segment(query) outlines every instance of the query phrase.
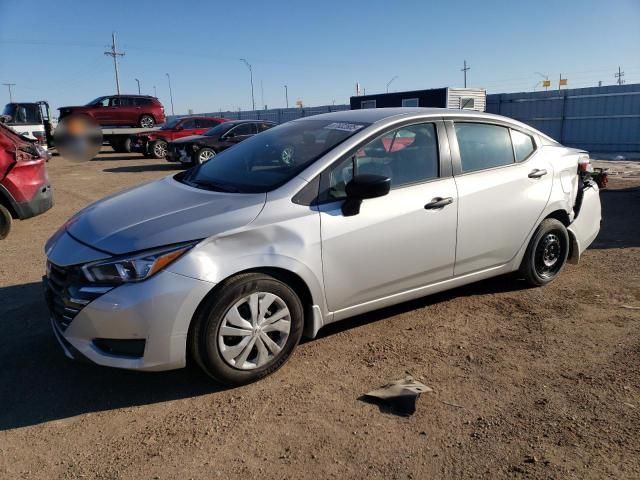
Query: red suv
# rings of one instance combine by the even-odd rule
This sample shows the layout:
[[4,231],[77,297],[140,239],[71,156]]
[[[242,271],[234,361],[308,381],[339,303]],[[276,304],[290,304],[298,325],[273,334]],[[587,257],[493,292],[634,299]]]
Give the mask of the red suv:
[[175,118],[166,123],[163,127],[156,131],[140,133],[131,137],[131,152],[138,152],[150,157],[159,158],[165,158],[167,151],[167,147],[168,143],[177,139],[197,135],[201,135],[209,129],[229,120],[218,117],[192,116]]
[[61,107],[59,117],[61,119],[71,114],[82,114],[92,117],[100,126],[126,126],[150,128],[157,124],[161,124],[165,122],[164,108],[157,98],[151,96],[135,95],[115,95],[99,97],[84,106]]
[[11,227],[12,218],[25,219],[38,215],[50,209],[53,205],[53,196],[46,169],[46,165],[49,155],[44,149],[25,137],[18,134],[0,122],[0,239],[6,238]]

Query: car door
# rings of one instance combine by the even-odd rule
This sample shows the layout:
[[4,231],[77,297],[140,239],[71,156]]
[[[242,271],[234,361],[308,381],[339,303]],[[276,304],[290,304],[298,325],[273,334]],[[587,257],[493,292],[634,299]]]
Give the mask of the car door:
[[[449,278],[453,275],[457,216],[455,183],[450,174],[450,163],[443,125],[438,122],[427,122],[397,128],[374,139],[352,154],[335,163],[321,175],[320,213],[324,285],[329,309],[334,312],[420,287]],[[357,216],[343,216],[341,208],[345,195],[345,187],[355,173],[360,174],[376,174],[391,178],[391,191],[383,197],[364,200]],[[433,202],[446,198],[443,207],[433,209]]]
[[124,113],[126,101],[124,97],[120,97],[116,96],[111,98],[110,103],[108,108],[109,112],[109,116],[108,120],[110,124],[117,125],[121,125],[126,122],[126,117]]
[[185,120],[179,124],[180,128],[175,130],[177,131],[173,134],[175,139],[200,134],[196,126],[196,120],[192,118]]
[[537,225],[551,193],[553,174],[553,164],[538,151],[536,136],[530,133],[512,128],[508,124],[488,123],[462,119],[447,123],[452,155],[455,181],[458,189],[458,228],[455,271],[456,276],[506,264],[513,259],[531,231]]
[[92,108],[92,114],[98,123],[102,125],[108,124],[113,118],[113,113],[110,106],[112,99],[111,97],[104,97],[101,101]]

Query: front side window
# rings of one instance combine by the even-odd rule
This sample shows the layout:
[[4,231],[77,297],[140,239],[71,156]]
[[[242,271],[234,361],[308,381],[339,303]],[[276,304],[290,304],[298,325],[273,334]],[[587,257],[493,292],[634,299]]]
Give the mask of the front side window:
[[269,129],[276,125],[274,125],[270,123],[262,123],[258,124],[258,132],[261,132]]
[[496,125],[477,123],[456,122],[455,126],[462,166],[463,173],[475,171],[507,165],[514,163],[514,157],[509,130],[508,128]]
[[329,200],[338,200],[346,197],[345,186],[356,174],[372,174],[384,176],[390,178],[392,189],[433,179],[438,177],[438,166],[439,162],[437,138],[435,125],[431,123],[425,123],[403,127],[382,135],[361,148],[353,155],[336,164],[329,170],[328,189],[324,196]]
[[196,123],[195,119],[187,119],[189,120],[185,120],[181,125],[183,129],[192,129],[196,128]]
[[[215,161],[207,162],[175,177],[179,181],[198,188],[239,193],[249,193],[268,192],[290,180],[322,156],[350,137],[369,125],[365,123],[339,122],[324,120],[305,119],[282,124],[245,140],[217,155]],[[214,130],[227,128],[224,123],[208,131],[207,134],[214,133]]]
[[511,130],[511,135],[516,161],[519,162],[526,160],[533,152],[535,149],[535,145],[532,137],[522,132],[515,130]]
[[229,133],[235,136],[244,136],[251,135],[256,133],[255,124],[251,123],[244,123],[239,125],[232,129]]

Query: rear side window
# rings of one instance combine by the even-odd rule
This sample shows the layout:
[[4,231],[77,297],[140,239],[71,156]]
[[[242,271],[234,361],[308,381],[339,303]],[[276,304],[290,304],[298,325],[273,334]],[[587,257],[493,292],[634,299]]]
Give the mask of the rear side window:
[[244,123],[239,125],[232,129],[229,133],[234,132],[232,133],[236,136],[242,136],[251,135],[256,133],[255,124],[253,123]]
[[181,125],[182,128],[185,129],[192,129],[196,128],[196,123],[195,119],[188,119],[190,120],[185,120]]
[[526,160],[533,152],[535,149],[535,145],[532,137],[522,132],[515,130],[511,130],[511,134],[516,161],[519,162]]
[[258,132],[261,132],[269,129],[273,127],[275,125],[268,123],[259,123],[258,126]]
[[462,165],[462,169],[464,173],[508,165],[514,163],[514,156],[509,129],[501,126],[478,123],[455,122],[455,128]]
[[196,121],[196,128],[210,128],[215,126],[220,123],[212,119],[204,118],[198,118],[194,121]]
[[132,100],[134,100],[134,104],[138,106],[150,105],[151,103],[151,99],[147,98],[136,98]]

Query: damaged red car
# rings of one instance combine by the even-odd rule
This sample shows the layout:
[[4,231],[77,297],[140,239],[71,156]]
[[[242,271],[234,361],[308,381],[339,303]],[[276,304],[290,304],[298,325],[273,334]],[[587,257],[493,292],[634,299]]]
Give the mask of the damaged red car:
[[49,158],[48,152],[38,145],[27,138],[18,134],[0,122],[0,239],[5,238],[9,233],[13,219],[23,220],[40,214],[50,209],[53,205],[53,195],[46,168],[46,162]]

